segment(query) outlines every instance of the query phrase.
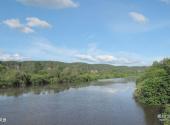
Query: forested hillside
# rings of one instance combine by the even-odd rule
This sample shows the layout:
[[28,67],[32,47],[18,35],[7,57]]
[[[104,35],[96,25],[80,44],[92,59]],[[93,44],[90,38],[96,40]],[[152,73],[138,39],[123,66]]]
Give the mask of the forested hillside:
[[125,77],[132,76],[136,76],[142,72],[143,72],[146,67],[129,67],[121,66],[117,67],[115,66],[103,64],[96,64],[76,63],[66,63],[62,62],[46,61],[31,61],[21,62],[9,61],[7,62],[0,62],[0,88],[13,87],[37,86],[41,85],[52,84],[66,84],[64,83],[71,84],[79,84],[77,83],[87,82],[99,79],[106,78]]

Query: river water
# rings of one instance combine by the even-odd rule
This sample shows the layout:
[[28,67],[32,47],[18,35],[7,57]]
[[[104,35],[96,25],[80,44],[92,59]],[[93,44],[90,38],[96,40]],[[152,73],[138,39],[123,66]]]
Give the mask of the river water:
[[23,91],[17,90],[8,90],[0,92],[0,117],[6,119],[5,125],[160,125],[160,124],[157,118],[157,115],[159,112],[157,108],[153,107],[142,106],[135,101],[133,95],[135,88],[135,82],[131,81],[127,82],[121,79],[105,80],[96,82],[89,86],[77,88],[73,88],[60,92],[50,89],[51,90],[46,89]]

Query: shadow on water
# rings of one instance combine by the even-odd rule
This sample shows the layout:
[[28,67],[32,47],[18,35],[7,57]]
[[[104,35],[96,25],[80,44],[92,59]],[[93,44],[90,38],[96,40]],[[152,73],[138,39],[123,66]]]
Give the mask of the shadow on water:
[[162,107],[158,106],[148,106],[141,104],[137,102],[135,103],[140,107],[141,107],[144,112],[145,116],[144,114],[145,118],[145,120],[147,125],[163,125],[163,123],[159,121],[158,116],[157,118],[158,114],[160,114],[162,111]]

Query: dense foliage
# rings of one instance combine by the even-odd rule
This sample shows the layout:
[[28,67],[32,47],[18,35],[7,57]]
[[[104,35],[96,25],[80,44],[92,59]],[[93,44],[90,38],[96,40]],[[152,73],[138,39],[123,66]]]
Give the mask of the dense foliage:
[[14,87],[37,86],[51,84],[49,85],[58,84],[56,85],[70,84],[68,85],[74,84],[83,83],[103,78],[126,77],[131,76],[135,76],[140,73],[146,68],[144,67],[117,67],[109,65],[101,64],[95,64],[75,63],[65,63],[61,62],[45,61],[30,61],[22,62],[8,61],[6,62],[0,62],[0,88],[13,87]]
[[136,96],[139,101],[145,104],[154,105],[161,105],[170,104],[170,59],[165,59],[159,62],[154,62],[152,66],[146,70],[146,71],[137,81],[137,85]]
[[164,121],[164,125],[170,125],[170,105],[166,105],[165,108],[164,113],[163,114],[165,118]]

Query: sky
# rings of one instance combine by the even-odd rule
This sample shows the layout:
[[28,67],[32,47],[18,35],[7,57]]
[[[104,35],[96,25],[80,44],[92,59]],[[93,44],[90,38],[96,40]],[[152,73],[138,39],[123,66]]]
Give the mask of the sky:
[[36,60],[73,62],[79,62],[116,65],[135,66],[151,65],[153,61],[170,57],[170,0],[0,0],[0,61],[12,61],[10,60],[18,61]]

